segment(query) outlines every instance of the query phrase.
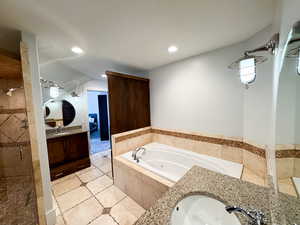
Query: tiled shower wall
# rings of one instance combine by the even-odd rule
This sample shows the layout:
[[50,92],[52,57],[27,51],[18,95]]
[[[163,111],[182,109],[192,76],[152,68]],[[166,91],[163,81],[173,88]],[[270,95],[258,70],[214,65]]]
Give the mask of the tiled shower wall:
[[[12,95],[11,97],[7,95],[2,90],[0,93],[0,225],[32,225],[38,223],[37,218],[36,196],[33,176],[33,172],[31,155],[31,151],[27,121],[26,109],[24,91],[23,89],[17,89]],[[19,87],[23,86],[23,81],[20,79],[0,79],[0,89],[3,90],[14,87]]]

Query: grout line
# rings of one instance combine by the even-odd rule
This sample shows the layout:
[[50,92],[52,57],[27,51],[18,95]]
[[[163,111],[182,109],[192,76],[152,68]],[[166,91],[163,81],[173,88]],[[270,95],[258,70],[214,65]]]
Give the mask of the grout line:
[[[72,191],[80,187],[81,187],[84,182],[80,179],[79,175],[77,175],[75,171],[74,176],[74,177],[71,177],[65,180],[53,185],[51,185],[52,195],[53,193],[53,198],[55,199],[58,210],[59,208],[60,214],[59,216],[61,216],[65,224],[66,225],[67,225],[66,220],[64,214],[74,208],[86,201],[93,198],[98,202],[103,209],[105,208],[102,204],[97,198],[96,195],[101,194],[99,193],[103,192],[114,185],[113,177],[112,179],[108,174],[112,171],[109,171],[105,173],[100,169],[92,163],[91,164],[95,169],[99,170],[102,174],[102,175],[86,183],[89,183],[101,177],[106,176],[110,179],[111,179],[113,183],[99,192],[95,193],[95,194],[91,192],[91,190],[85,186],[84,186],[88,191],[91,195],[92,196],[80,202],[72,207],[68,209],[63,212],[60,207],[57,200],[57,197],[59,197]],[[55,196],[52,187],[58,184],[66,181],[73,178],[75,177],[79,179],[80,183],[81,183],[79,187],[73,188],[70,190],[58,196]],[[89,224],[91,223],[98,218],[103,215],[109,215],[116,224],[120,225],[110,213],[108,214],[102,214],[97,217],[93,220],[88,223]],[[123,192],[125,196],[120,200],[114,204],[111,208],[112,208],[128,197],[122,190],[122,194]],[[88,173],[89,171],[85,172]]]
[[68,209],[63,212],[60,213],[64,214],[72,209],[73,209],[79,205],[85,202],[86,201],[91,199],[95,197],[94,196],[90,196],[90,197],[84,200],[83,200],[75,205]]
[[[66,192],[63,193],[56,196],[54,195],[54,191],[52,188],[51,186],[52,191],[53,190],[53,194],[55,197],[59,197],[64,195],[80,187],[81,187],[81,186],[83,183],[80,179],[81,178],[77,177],[78,178],[80,182],[80,185],[72,188]],[[76,178],[76,173],[75,176]],[[61,182],[62,183],[65,181]]]
[[[63,215],[63,213],[61,209],[55,196],[54,197],[54,193],[52,189],[53,194],[52,192],[54,200],[56,201],[56,205],[59,210],[60,214],[61,215],[58,215],[59,216],[61,216],[63,220],[65,225],[67,225],[66,221]],[[55,212],[56,214],[56,209]],[[56,216],[57,217],[57,215]]]

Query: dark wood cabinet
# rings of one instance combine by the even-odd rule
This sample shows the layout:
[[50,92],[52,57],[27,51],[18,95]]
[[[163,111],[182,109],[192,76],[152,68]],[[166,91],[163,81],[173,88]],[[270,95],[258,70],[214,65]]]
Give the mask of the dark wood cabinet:
[[80,133],[61,137],[52,138],[47,140],[48,152],[50,170],[51,180],[54,180],[90,166],[89,152],[88,141],[88,136],[86,132]]

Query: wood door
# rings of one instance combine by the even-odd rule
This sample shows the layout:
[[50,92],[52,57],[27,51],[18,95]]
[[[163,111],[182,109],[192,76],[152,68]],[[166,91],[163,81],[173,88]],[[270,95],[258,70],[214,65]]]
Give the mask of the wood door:
[[53,168],[58,166],[64,164],[66,158],[65,149],[65,140],[62,138],[55,138],[53,139],[48,139],[47,142],[48,150],[49,164],[50,168]]
[[115,134],[127,131],[145,127],[150,126],[150,102],[149,83],[149,79],[113,72],[107,71],[108,80],[109,100],[110,126],[111,134]]
[[78,133],[80,134],[76,134],[68,136],[65,137],[66,145],[66,152],[67,156],[66,157],[66,161],[73,161],[85,158],[85,157],[89,157],[88,140],[87,133]]

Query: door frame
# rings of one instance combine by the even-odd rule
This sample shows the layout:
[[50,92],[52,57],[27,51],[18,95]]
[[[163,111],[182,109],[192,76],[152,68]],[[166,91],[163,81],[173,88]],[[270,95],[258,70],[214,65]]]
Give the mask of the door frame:
[[[88,137],[89,151],[89,155],[92,155],[91,152],[90,134],[89,127],[88,107],[88,91],[91,91],[106,92],[108,97],[108,88],[95,88],[85,87],[84,90],[84,95],[85,95],[84,99],[85,105],[85,109],[84,111],[85,115],[84,117],[86,121],[85,122],[86,129],[88,132]],[[110,144],[112,147],[111,143],[111,140],[110,127],[109,127]],[[109,106],[108,109],[108,121],[110,120],[109,115]],[[107,98],[108,106],[109,104],[109,98]],[[112,150],[111,151],[112,153]]]

